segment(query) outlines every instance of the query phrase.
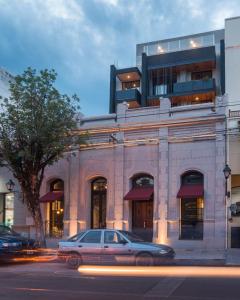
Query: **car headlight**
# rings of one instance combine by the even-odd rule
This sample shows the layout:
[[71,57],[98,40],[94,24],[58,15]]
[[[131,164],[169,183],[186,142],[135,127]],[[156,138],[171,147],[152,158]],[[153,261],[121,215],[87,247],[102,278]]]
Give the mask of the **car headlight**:
[[10,243],[4,242],[3,244],[2,242],[2,247],[17,247],[21,245],[20,243],[15,242],[11,243],[10,241]]
[[168,250],[162,249],[160,251],[159,249],[159,254],[167,254],[168,252]]

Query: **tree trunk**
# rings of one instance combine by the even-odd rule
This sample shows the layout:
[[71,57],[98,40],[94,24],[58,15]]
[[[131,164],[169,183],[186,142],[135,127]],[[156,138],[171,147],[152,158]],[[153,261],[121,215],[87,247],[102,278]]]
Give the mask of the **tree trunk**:
[[42,247],[46,247],[46,243],[44,227],[41,210],[40,208],[39,197],[39,192],[37,188],[32,189],[30,184],[27,184],[27,188],[22,186],[22,189],[24,198],[24,202],[25,202],[32,217],[34,222],[36,232],[35,237],[36,242],[38,246]]
[[41,211],[39,202],[38,205],[35,209],[35,213],[33,217],[35,225],[36,233],[36,242],[40,245],[38,246],[46,248],[46,242],[44,228]]

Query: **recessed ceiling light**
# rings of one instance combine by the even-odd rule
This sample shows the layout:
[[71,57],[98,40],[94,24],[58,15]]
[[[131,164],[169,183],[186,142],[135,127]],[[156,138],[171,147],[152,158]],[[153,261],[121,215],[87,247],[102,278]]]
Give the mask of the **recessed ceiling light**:
[[198,101],[199,99],[199,97],[195,97],[195,100]]
[[127,75],[127,78],[130,79],[130,75]]

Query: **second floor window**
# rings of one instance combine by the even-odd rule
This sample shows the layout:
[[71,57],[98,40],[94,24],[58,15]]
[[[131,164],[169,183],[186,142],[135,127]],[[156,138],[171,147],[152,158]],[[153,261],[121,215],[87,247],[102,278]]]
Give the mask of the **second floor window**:
[[212,71],[210,70],[208,71],[196,72],[192,72],[191,75],[191,79],[194,80],[207,80],[212,78]]

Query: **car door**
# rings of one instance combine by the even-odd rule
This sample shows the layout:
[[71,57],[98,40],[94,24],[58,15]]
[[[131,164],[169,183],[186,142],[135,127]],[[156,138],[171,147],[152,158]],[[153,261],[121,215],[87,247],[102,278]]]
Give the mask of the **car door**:
[[78,251],[81,255],[84,264],[85,263],[96,263],[100,262],[101,257],[102,253],[101,254],[102,246],[102,230],[89,230],[86,234],[81,237],[78,243]]
[[131,261],[132,254],[133,254],[131,249],[129,246],[129,242],[118,232],[114,230],[104,230],[103,242],[102,255],[102,260],[106,263],[127,263]]

